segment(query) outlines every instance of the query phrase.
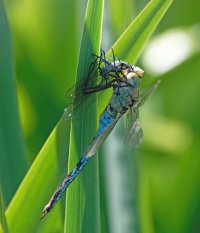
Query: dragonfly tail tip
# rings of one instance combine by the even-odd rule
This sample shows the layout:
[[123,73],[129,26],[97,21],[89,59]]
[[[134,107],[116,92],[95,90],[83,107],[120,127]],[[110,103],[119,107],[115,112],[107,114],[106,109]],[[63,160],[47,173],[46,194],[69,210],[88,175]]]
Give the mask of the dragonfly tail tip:
[[45,208],[43,211],[42,215],[41,216],[40,221],[44,221],[43,220],[48,213],[49,211]]
[[45,219],[46,213],[43,212],[42,217],[41,215],[40,221],[43,221],[44,217]]

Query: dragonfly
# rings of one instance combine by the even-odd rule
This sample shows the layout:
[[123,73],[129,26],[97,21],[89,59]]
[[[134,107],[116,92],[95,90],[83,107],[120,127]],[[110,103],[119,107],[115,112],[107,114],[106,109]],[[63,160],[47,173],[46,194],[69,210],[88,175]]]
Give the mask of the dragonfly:
[[139,109],[157,88],[161,81],[157,81],[157,82],[140,94],[139,87],[142,79],[144,75],[144,71],[140,68],[125,61],[116,58],[113,49],[112,52],[113,54],[111,59],[107,59],[104,51],[102,49],[100,55],[92,54],[93,60],[90,65],[87,78],[82,82],[80,82],[68,90],[68,97],[71,102],[65,110],[65,115],[67,120],[73,120],[74,111],[86,100],[93,94],[110,88],[114,89],[112,95],[108,103],[99,119],[99,127],[91,143],[88,147],[84,154],[71,172],[69,173],[58,187],[47,204],[45,206],[41,218],[42,219],[50,212],[74,179],[75,179],[91,157],[95,155],[99,148],[111,132],[123,114],[127,113],[127,121],[126,128],[127,132],[125,138],[125,143],[131,147],[133,146],[137,146],[142,142],[143,134],[139,119]]

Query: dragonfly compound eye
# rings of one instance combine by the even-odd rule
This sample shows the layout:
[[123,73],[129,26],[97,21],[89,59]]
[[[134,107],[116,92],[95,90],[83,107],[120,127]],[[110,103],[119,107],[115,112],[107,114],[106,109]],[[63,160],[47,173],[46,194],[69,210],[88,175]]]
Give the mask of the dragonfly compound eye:
[[144,75],[144,71],[140,68],[135,66],[134,69],[134,73],[136,73],[141,79]]
[[133,72],[129,72],[127,75],[127,79],[130,80],[134,78],[135,77],[137,77],[137,74]]
[[122,63],[121,62],[121,67],[122,69],[126,69],[126,64]]

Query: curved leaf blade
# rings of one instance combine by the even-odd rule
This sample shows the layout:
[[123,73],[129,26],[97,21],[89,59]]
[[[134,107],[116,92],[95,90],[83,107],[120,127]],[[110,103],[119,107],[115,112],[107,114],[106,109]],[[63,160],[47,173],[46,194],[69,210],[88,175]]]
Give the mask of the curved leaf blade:
[[[141,12],[132,22],[124,32],[114,44],[112,47],[114,50],[116,55],[121,59],[123,59],[131,63],[135,62],[139,56],[146,43],[152,34],[155,30],[158,24],[168,9],[171,4],[172,4],[173,0],[153,0],[149,2],[149,3]],[[108,56],[111,56],[111,49],[108,53]]]
[[1,187],[6,207],[7,206],[23,177],[28,167],[27,155],[25,149],[19,117],[18,110],[17,97],[15,79],[15,74],[13,62],[12,40],[11,37],[10,29],[8,24],[3,1],[0,1],[0,113],[0,161],[0,173]]
[[[66,209],[66,213],[65,232],[77,233],[86,232],[100,232],[100,208],[99,185],[99,177],[98,158],[96,155],[89,163],[85,169],[73,183],[73,185],[67,190]],[[79,64],[77,74],[77,81],[84,79],[87,74],[88,69],[91,62],[91,54],[93,53],[98,54],[100,50],[101,38],[102,22],[104,1],[89,0],[86,11],[84,28],[80,53],[79,58]],[[84,105],[80,108],[78,114],[83,116],[82,121],[72,123],[72,127],[69,157],[69,171],[73,168],[86,149],[89,145],[95,133],[96,125],[96,106],[94,105],[85,113]]]

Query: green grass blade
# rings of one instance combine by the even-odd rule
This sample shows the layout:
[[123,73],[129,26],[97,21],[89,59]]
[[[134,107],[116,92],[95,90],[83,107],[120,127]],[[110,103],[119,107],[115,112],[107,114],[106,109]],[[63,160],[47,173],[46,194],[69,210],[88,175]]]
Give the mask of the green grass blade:
[[5,214],[5,207],[2,193],[1,188],[0,186],[0,226],[2,227],[3,231],[3,233],[9,233],[7,224]]
[[[149,38],[156,28],[158,24],[162,18],[173,1],[174,0],[153,0],[149,2],[149,3],[128,27],[112,47],[114,49],[116,56],[127,61],[131,63],[133,63],[136,61],[145,45]],[[109,51],[108,56],[111,56],[111,51]]]
[[[66,213],[65,232],[77,233],[82,232],[100,232],[100,208],[99,185],[99,177],[98,158],[97,156],[91,160],[88,165],[75,181],[67,192],[66,207]],[[89,0],[88,3],[86,12],[84,28],[80,53],[78,70],[77,75],[77,80],[83,79],[87,74],[91,59],[91,54],[93,53],[98,54],[100,49],[102,24],[103,6],[103,1]],[[84,117],[80,122],[75,122],[72,125],[69,159],[69,171],[73,168],[77,162],[84,154],[84,152],[90,143],[95,133],[96,125],[96,110],[94,105],[85,113],[84,105],[79,111],[79,115]]]
[[3,1],[0,1],[0,166],[0,175],[2,191],[4,199],[6,206],[7,206],[23,177],[27,168],[27,157],[23,141],[17,106],[16,90],[15,81],[15,76],[13,62],[12,46],[11,35],[6,16]]
[[[49,137],[47,141],[44,145],[19,188],[16,193],[9,206],[6,212],[7,220],[10,232],[18,232],[22,233],[24,232],[35,233],[36,231],[42,223],[40,221],[41,214],[44,206],[48,201],[50,197],[49,193],[53,192],[54,189],[58,183],[58,180],[60,180],[63,173],[66,168],[68,151],[69,132],[70,124],[63,118],[62,118]],[[55,215],[55,211],[51,213],[54,215],[53,220],[61,216]],[[55,208],[59,208],[59,205],[55,207]]]
[[[55,0],[49,2],[48,0],[40,1],[31,0],[27,2],[22,0],[18,0],[15,5],[10,1],[6,1],[7,5],[9,21],[13,31],[13,35],[15,54],[15,60],[16,72],[18,76],[18,96],[20,104],[20,110],[25,138],[29,157],[32,162],[58,120],[66,103],[66,97],[65,93],[68,88],[73,85],[75,80],[77,67],[78,53],[80,45],[80,38],[82,34],[83,16],[83,12],[85,8],[83,1],[70,1],[62,0],[59,3]],[[81,5],[81,10],[78,11]]]
[[133,17],[135,14],[135,4],[136,6],[135,0],[126,0],[126,4],[125,5],[123,0],[114,1],[116,0],[107,0],[108,9],[109,19],[111,25],[112,37],[116,38],[116,36],[118,37],[124,30],[131,21]]

